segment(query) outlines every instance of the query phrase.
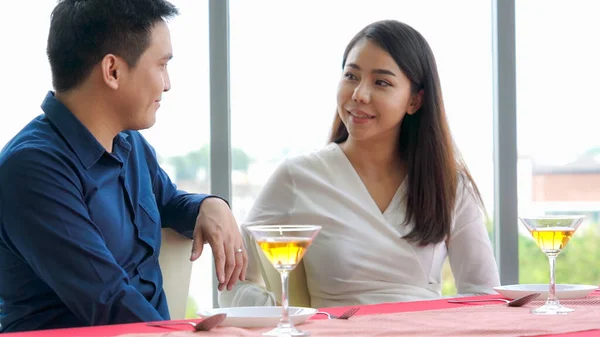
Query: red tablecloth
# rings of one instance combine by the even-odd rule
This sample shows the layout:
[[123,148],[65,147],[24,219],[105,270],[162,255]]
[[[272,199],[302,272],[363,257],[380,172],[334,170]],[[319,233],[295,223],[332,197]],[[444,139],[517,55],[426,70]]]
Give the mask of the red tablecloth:
[[[148,327],[145,323],[128,324],[80,328],[62,329],[27,332],[6,334],[7,336],[18,337],[97,337],[116,336],[129,333],[165,333],[165,328]],[[395,303],[388,303],[362,306],[356,315],[362,315],[403,312],[419,311],[454,308],[462,305],[449,303],[444,299],[438,300]],[[600,330],[595,330],[591,331],[550,335],[538,337],[595,337],[600,336]],[[321,309],[337,316],[349,308],[347,307],[338,307]],[[499,296],[474,297],[477,298],[494,298]],[[321,319],[322,315],[317,315],[313,319]],[[596,291],[593,295],[600,296],[600,291]],[[490,302],[483,302],[480,304],[490,304]]]

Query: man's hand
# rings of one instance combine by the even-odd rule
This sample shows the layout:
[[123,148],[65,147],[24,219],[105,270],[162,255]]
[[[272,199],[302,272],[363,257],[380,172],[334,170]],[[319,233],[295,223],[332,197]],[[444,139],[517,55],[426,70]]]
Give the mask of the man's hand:
[[191,261],[195,261],[201,254],[205,243],[209,243],[212,249],[219,286],[218,288],[221,292],[226,286],[229,291],[234,286],[238,279],[243,281],[245,277],[248,259],[237,223],[227,203],[218,198],[211,197],[205,199],[201,204],[194,231]]

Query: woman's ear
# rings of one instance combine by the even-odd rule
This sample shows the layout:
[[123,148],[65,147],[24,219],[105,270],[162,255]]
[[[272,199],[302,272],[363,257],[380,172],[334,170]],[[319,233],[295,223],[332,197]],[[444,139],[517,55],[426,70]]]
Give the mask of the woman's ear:
[[424,90],[422,89],[416,93],[412,95],[411,100],[409,106],[407,110],[407,114],[412,115],[418,111],[421,107],[423,102]]

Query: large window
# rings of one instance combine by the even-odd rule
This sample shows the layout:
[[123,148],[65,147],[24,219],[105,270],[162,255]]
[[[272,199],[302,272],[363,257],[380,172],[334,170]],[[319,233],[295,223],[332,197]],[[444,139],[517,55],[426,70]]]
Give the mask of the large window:
[[[600,220],[600,146],[598,131],[600,110],[594,99],[600,90],[600,46],[597,42],[600,29],[600,2],[584,0],[560,0],[554,1],[529,0],[517,1],[516,12],[517,81],[519,168],[519,212],[523,214],[586,214],[586,219],[565,250],[559,257],[556,271],[557,283],[573,283],[596,284],[600,281],[600,264],[597,259],[600,234],[598,227]],[[520,224],[522,233],[519,240],[520,281],[524,283],[548,283],[548,266],[547,259]]]
[[[314,0],[298,2],[230,0],[231,34],[231,67],[232,155],[234,170],[232,175],[234,211],[238,221],[242,221],[264,183],[279,162],[286,157],[324,147],[335,112],[337,82],[341,75],[341,65],[343,50],[354,34],[371,22],[384,19],[395,19],[408,23],[421,32],[429,42],[437,59],[447,111],[453,135],[483,194],[490,217],[493,213],[492,79],[491,2],[478,0],[444,1],[412,1],[390,0],[370,1],[367,7],[363,1],[320,1]],[[453,280],[446,266],[444,293],[453,293]]]

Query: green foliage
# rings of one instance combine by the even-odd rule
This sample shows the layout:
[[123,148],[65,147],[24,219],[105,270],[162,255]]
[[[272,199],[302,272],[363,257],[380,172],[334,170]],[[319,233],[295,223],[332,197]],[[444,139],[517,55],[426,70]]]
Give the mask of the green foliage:
[[247,173],[249,167],[253,160],[252,160],[248,154],[247,154],[242,150],[238,148],[232,148],[232,154],[231,152],[232,160],[232,170],[236,171],[245,172]]
[[[600,263],[598,259],[600,255],[600,233],[598,225],[590,225],[579,230],[571,240],[563,252],[558,256],[556,264],[556,282],[564,284],[600,284]],[[549,264],[548,259],[529,235],[519,235],[518,247],[519,251],[519,283],[528,284],[545,284],[549,282]],[[447,260],[443,268],[443,285],[442,294],[446,296],[456,294],[455,283]]]
[[456,294],[457,292],[455,284],[455,281],[453,277],[448,259],[447,258],[443,266],[442,273],[442,281],[443,279],[442,288],[442,295],[444,296],[448,296]]
[[[207,143],[199,149],[188,153],[182,156],[169,157],[168,162],[175,168],[175,178],[178,180],[195,180],[198,172],[202,169],[209,173],[210,167],[210,147]],[[253,161],[248,154],[241,149],[237,148],[232,148],[231,156],[232,164],[232,170],[247,173],[250,165]]]
[[197,303],[192,296],[188,296],[187,304],[186,306],[185,319],[193,319],[198,317],[196,313],[198,311],[198,307]]
[[[558,256],[556,264],[556,283],[581,284],[600,284],[600,261],[598,263],[600,235],[598,232],[597,225],[590,225],[579,230],[571,240],[562,253]],[[549,283],[549,265],[547,257],[530,237],[520,236],[519,241],[519,283]]]
[[178,180],[195,180],[198,172],[201,168],[206,170],[208,172],[210,165],[210,147],[206,145],[198,150],[190,152],[182,156],[177,156],[169,158],[169,163],[173,165],[175,170],[175,178]]

